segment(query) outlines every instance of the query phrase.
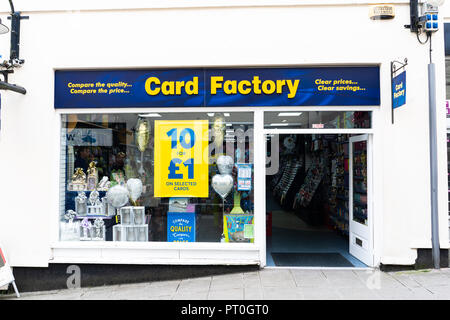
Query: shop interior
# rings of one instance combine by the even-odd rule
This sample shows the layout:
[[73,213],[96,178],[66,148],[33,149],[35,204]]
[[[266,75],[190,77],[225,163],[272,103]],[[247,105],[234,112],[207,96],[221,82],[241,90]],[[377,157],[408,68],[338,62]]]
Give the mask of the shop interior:
[[[349,162],[351,161],[349,153],[349,134],[269,134],[267,138],[267,156],[271,159],[266,169],[266,218],[267,266],[330,267],[366,267],[366,265],[349,253],[349,217],[350,185]],[[353,144],[353,219],[362,223],[367,223],[367,149],[366,141]]]

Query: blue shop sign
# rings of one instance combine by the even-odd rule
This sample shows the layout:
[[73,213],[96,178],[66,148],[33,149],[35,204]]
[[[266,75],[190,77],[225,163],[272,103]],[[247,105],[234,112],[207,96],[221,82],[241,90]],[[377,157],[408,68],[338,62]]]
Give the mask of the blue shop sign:
[[392,85],[392,93],[393,97],[392,102],[393,103],[392,108],[394,109],[399,107],[405,104],[406,102],[406,72],[402,72],[402,73],[393,78]]
[[167,212],[167,242],[196,242],[196,214],[188,212]]
[[55,71],[55,108],[114,108],[137,107],[204,107],[229,106],[378,106],[380,102],[380,82],[378,66],[316,67],[294,68],[250,68],[228,69],[204,68],[192,69],[114,70],[79,71]]

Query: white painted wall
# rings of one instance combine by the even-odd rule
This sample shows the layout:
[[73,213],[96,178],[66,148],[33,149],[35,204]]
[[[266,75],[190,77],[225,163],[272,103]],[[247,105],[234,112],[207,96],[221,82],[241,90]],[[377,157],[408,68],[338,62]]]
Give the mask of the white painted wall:
[[[416,257],[415,248],[431,248],[428,151],[428,110],[427,81],[428,45],[420,45],[413,34],[402,26],[409,23],[409,1],[396,1],[396,19],[385,21],[373,21],[368,18],[370,1],[230,1],[190,1],[187,8],[185,2],[147,1],[144,10],[142,1],[15,1],[15,9],[29,15],[31,19],[22,21],[20,57],[27,62],[9,78],[27,89],[26,96],[10,92],[2,92],[2,129],[0,144],[0,240],[6,246],[12,266],[46,266],[51,255],[50,245],[58,238],[59,180],[59,134],[60,118],[53,108],[54,68],[112,68],[155,67],[312,65],[335,64],[341,65],[375,63],[381,64],[381,108],[374,113],[375,136],[374,141],[375,214],[381,225],[376,231],[379,261],[386,264],[413,264]],[[437,104],[444,106],[438,110],[439,184],[440,240],[442,247],[448,247],[447,192],[447,177],[443,33],[442,29],[433,36],[433,58],[437,68],[438,91]],[[389,62],[408,57],[407,78],[407,105],[395,111],[395,125],[391,124]],[[0,37],[0,54],[9,57],[9,35]],[[0,19],[9,25],[6,19],[8,8],[6,1],[0,4]],[[104,10],[107,6],[118,10]]]

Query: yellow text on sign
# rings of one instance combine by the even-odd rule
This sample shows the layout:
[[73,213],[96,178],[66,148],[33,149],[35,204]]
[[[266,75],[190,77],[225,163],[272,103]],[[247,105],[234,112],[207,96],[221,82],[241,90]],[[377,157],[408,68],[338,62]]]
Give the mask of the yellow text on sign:
[[209,188],[208,165],[208,147],[209,139],[208,126],[209,128],[208,120],[155,120],[155,146],[154,185],[155,197],[208,197]]

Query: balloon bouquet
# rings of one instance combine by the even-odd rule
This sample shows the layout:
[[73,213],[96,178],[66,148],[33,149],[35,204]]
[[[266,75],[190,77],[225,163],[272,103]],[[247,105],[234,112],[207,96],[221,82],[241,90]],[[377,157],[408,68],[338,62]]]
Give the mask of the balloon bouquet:
[[127,187],[119,185],[116,185],[109,189],[106,195],[108,202],[117,210],[117,214],[120,208],[124,206],[130,201],[133,206],[136,206],[137,199],[141,196],[143,188],[142,182],[140,179],[132,178],[133,179],[128,179],[127,183]]

